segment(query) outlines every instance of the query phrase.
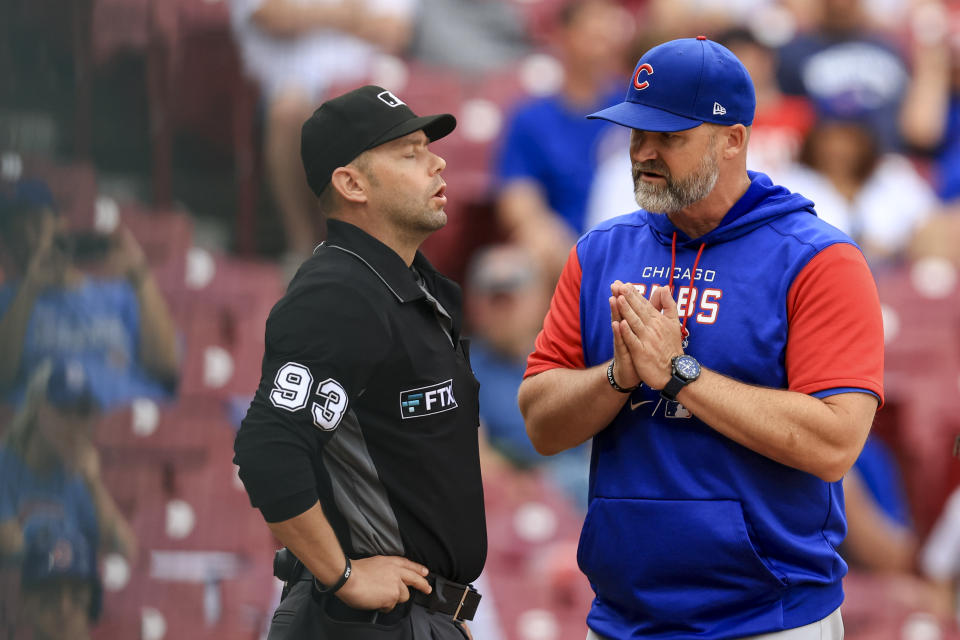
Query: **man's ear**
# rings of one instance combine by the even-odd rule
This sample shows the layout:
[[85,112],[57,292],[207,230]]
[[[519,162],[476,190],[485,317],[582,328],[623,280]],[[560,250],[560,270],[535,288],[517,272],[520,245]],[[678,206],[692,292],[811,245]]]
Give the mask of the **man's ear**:
[[365,203],[367,200],[369,183],[365,176],[356,167],[350,166],[336,168],[331,177],[331,185],[340,195],[344,200],[354,203]]
[[724,158],[732,158],[746,152],[747,143],[749,139],[749,131],[747,127],[741,124],[738,124],[728,127],[723,138],[723,142],[722,153]]

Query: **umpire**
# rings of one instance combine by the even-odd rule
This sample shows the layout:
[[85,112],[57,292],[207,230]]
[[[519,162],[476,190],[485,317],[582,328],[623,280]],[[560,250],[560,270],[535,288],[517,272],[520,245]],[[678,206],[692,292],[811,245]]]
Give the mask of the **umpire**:
[[366,86],[325,102],[303,125],[301,151],[307,179],[328,222],[328,237],[300,269],[267,320],[261,382],[235,441],[235,460],[252,505],[260,509],[274,535],[286,546],[275,558],[275,573],[287,582],[283,600],[274,615],[268,638],[459,640],[469,635],[463,622],[472,618],[481,596],[468,584],[480,575],[486,556],[485,520],[478,451],[478,385],[469,365],[467,343],[461,337],[461,294],[458,286],[437,272],[418,250],[420,243],[447,223],[443,159],[430,151],[427,144],[449,134],[457,124],[450,114],[417,117],[402,100],[380,87]]

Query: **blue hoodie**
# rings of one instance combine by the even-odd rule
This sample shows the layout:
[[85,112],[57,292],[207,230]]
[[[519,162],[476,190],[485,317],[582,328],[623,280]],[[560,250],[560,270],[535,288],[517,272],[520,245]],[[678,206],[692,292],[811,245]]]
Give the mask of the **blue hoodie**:
[[[680,403],[664,401],[656,390],[643,386],[634,392],[613,422],[593,439],[590,501],[577,559],[596,594],[587,622],[597,633],[610,638],[728,639],[798,627],[825,617],[840,605],[846,565],[835,550],[846,533],[842,487],[766,458],[719,434],[687,411]],[[597,226],[579,241],[570,259],[580,263],[579,322],[584,367],[606,363],[613,356],[608,299],[610,283],[617,279],[634,284],[645,294],[669,281],[672,245],[676,236],[674,284],[682,315],[696,302],[688,322],[689,344],[685,351],[709,368],[746,383],[775,388],[792,388],[787,377],[788,296],[793,281],[815,255],[836,243],[854,244],[846,235],[818,219],[809,200],[771,183],[767,176],[750,172],[752,184],[714,231],[692,240],[663,216],[641,210]],[[824,386],[806,392],[828,396],[832,387],[865,387],[879,396],[882,390],[875,384],[837,384],[827,371]],[[537,373],[533,364],[545,342],[542,334],[526,375]],[[704,246],[696,270],[691,274],[700,246]]]

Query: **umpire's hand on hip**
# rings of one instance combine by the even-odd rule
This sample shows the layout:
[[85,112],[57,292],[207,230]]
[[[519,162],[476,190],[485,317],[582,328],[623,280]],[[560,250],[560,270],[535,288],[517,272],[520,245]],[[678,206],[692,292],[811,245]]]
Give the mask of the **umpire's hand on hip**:
[[348,580],[334,595],[350,607],[363,610],[378,610],[385,613],[390,611],[399,604],[410,600],[409,586],[428,594],[433,590],[426,578],[430,571],[424,566],[402,557],[392,556],[375,556],[352,561],[352,572]]

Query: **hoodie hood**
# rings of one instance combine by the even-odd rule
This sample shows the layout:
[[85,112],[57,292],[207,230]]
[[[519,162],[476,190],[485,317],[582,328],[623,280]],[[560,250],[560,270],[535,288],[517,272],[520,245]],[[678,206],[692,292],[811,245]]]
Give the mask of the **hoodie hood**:
[[789,214],[798,213],[816,215],[812,201],[781,186],[773,184],[770,178],[763,173],[747,171],[752,183],[748,189],[726,214],[718,227],[703,236],[692,239],[674,225],[667,215],[656,214],[641,210],[655,237],[661,244],[670,245],[676,232],[677,245],[681,247],[719,244],[741,236],[760,226]]

